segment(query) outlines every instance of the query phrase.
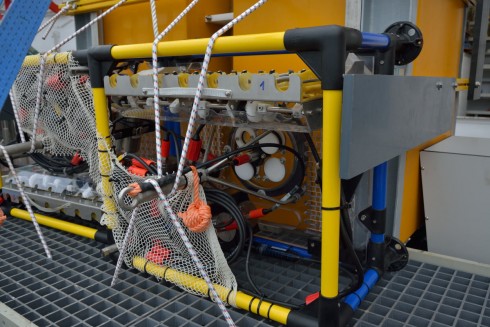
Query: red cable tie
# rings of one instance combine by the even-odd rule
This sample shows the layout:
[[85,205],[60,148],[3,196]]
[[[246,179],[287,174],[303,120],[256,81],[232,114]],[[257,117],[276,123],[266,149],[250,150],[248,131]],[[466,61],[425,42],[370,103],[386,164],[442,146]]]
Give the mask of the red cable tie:
[[239,166],[246,163],[250,162],[251,158],[250,155],[245,153],[237,156],[233,159],[233,163],[235,166]]
[[311,294],[307,296],[306,296],[305,300],[305,304],[308,305],[310,304],[319,298],[320,294],[320,292],[316,292],[316,293]]
[[161,154],[162,158],[167,158],[169,157],[170,149],[170,141],[168,140],[162,140],[161,143]]
[[[132,159],[131,162],[132,166],[134,166],[138,168],[141,168],[146,169],[138,160],[134,159]],[[145,158],[139,158],[142,160],[149,166],[154,165],[155,163],[153,160]]]
[[266,215],[264,214],[263,210],[265,209],[261,208],[259,208],[257,209],[251,210],[248,215],[250,219],[255,219],[260,218]]
[[77,166],[81,164],[83,160],[83,159],[78,152],[76,153],[75,153],[70,162],[71,165],[73,166]]
[[147,169],[138,167],[133,165],[133,166],[128,167],[127,171],[135,175],[145,177],[148,172],[148,170]]
[[187,159],[190,161],[194,162],[198,161],[200,155],[200,151],[202,146],[202,140],[195,140],[191,139],[189,143],[187,154]]

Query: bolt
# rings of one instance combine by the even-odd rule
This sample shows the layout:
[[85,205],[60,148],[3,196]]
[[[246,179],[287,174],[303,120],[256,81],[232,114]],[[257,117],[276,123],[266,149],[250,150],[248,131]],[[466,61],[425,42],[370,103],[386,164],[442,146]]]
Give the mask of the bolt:
[[378,222],[375,220],[373,220],[372,223],[375,224]]
[[385,63],[384,60],[380,60],[379,64],[382,65]]
[[427,222],[429,219],[429,217],[426,216],[425,219]]
[[422,165],[421,170],[425,170],[425,166],[424,168]]
[[142,91],[144,95],[147,95],[148,94],[148,90],[144,90]]
[[443,83],[439,81],[439,82],[436,83],[436,86],[439,91],[443,86]]
[[365,221],[367,217],[366,215],[363,215],[360,217],[361,221]]
[[225,91],[225,95],[226,97],[230,97],[232,93],[230,90],[226,90],[228,91]]
[[371,258],[372,261],[376,261],[376,258],[374,257]]
[[456,89],[458,86],[459,85],[455,82],[454,82],[450,85],[454,88],[452,89]]
[[310,243],[310,247],[315,247],[315,243]]
[[476,87],[474,88],[479,88],[481,85],[482,84],[478,81],[476,81],[474,85]]
[[395,246],[394,246],[397,251],[400,251],[402,248],[400,244],[395,244]]

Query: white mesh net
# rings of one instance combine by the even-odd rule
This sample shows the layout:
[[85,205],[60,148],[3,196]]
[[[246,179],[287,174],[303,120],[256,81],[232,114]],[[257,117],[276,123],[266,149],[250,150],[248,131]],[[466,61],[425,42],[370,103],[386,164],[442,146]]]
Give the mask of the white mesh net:
[[[47,62],[40,110],[36,134],[43,140],[44,152],[54,155],[72,155],[76,150],[88,162],[91,177],[103,201],[102,209],[105,213],[101,220],[101,224],[106,224],[112,228],[116,244],[121,248],[132,212],[123,210],[114,200],[121,190],[132,183],[142,181],[141,177],[130,174],[118,161],[116,156],[111,150],[111,141],[98,137],[96,126],[92,94],[88,75],[71,74],[79,69],[77,62],[68,54],[67,63],[61,63],[51,60]],[[191,293],[208,296],[200,286],[202,282],[201,275],[198,269],[160,200],[154,199],[141,205],[136,215],[135,226],[129,238],[124,258],[126,265],[133,268],[134,260],[142,259],[176,271],[170,281]],[[236,293],[237,285],[236,280],[228,265],[219,243],[214,229],[211,224],[208,229],[201,233],[190,232],[184,225],[184,230],[212,283]],[[39,66],[35,64],[40,59],[32,56],[24,64],[14,85],[14,94],[18,106],[22,130],[27,133],[32,133]],[[175,193],[168,199],[175,213],[184,212],[193,200],[192,175],[188,175],[189,187]],[[200,187],[200,198],[205,201],[204,191]]]

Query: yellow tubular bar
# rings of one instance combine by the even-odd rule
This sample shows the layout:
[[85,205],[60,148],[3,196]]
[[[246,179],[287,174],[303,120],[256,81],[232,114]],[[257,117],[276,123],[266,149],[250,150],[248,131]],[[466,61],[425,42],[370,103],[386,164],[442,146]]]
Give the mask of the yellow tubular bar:
[[[234,299],[231,290],[220,285],[213,284],[221,300],[227,302],[234,307],[255,313],[285,325],[289,314],[291,310],[256,298],[239,291],[237,291]],[[203,279],[178,271],[174,269],[156,264],[141,257],[137,256],[133,258],[133,266],[140,271],[148,273],[152,275],[170,282],[179,284],[187,288],[189,288],[205,296],[208,296],[208,287],[206,283]]]
[[[340,206],[340,168],[339,164],[340,160],[340,135],[342,100],[342,91],[334,90],[323,90],[323,127],[322,152],[323,156],[322,165],[322,207],[327,208],[334,208]],[[322,210],[322,230],[321,253],[321,296],[328,298],[335,298],[338,294],[339,270],[339,244],[340,222],[340,210]]]
[[[46,64],[50,64],[57,63],[63,64],[68,62],[69,54],[71,53],[67,52],[64,52],[60,53],[56,53],[49,55],[46,61]],[[28,55],[30,56],[26,56],[24,60],[22,65],[23,67],[32,66],[39,66],[40,64],[40,56],[42,55]]]
[[[87,227],[57,219],[36,213],[35,216],[39,224],[56,229],[80,236],[87,238],[94,239],[97,229]],[[19,218],[24,220],[31,221],[31,218],[28,211],[14,208],[10,211],[10,215],[13,217]]]
[[100,139],[98,141],[99,166],[101,177],[101,182],[102,190],[104,195],[103,200],[105,211],[109,218],[108,227],[113,229],[117,213],[117,208],[112,196],[113,195],[112,186],[109,175],[111,170],[110,157],[108,151],[111,147],[110,129],[109,122],[109,113],[107,105],[107,101],[104,88],[92,88],[97,134]]
[[[285,32],[278,32],[274,33],[254,34],[248,35],[221,37],[217,39],[213,49],[213,54],[249,53],[255,52],[281,51],[285,50],[284,41],[284,36]],[[204,54],[209,41],[209,37],[200,39],[161,42],[158,46],[158,56],[180,56],[199,55]],[[149,58],[152,56],[152,43],[115,46],[111,49],[111,54],[114,59]]]

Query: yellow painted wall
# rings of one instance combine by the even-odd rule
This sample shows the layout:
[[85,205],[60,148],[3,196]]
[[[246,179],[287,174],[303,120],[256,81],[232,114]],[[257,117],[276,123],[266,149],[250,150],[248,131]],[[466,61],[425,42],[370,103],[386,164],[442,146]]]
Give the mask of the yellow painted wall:
[[[418,0],[417,24],[424,35],[424,46],[420,56],[414,61],[413,75],[423,76],[458,77],[462,39],[462,33],[464,13],[464,6],[463,1],[455,0]],[[407,152],[401,222],[400,239],[405,242],[423,222],[424,213],[423,208],[419,152],[451,135],[450,131],[431,141]]]
[[[295,0],[271,0],[266,3],[260,8],[244,20],[234,27],[233,35],[238,35],[260,33],[285,31],[285,30],[294,28],[333,24],[344,25],[345,19],[345,0],[303,0],[299,1]],[[233,61],[233,68],[238,71],[246,69],[253,72],[260,70],[268,71],[273,68],[278,72],[286,72],[290,69],[297,70],[308,67],[295,55],[273,55],[267,56],[236,57]],[[233,0],[233,6],[234,16],[238,15],[256,2],[256,0]]]
[[[135,4],[125,5],[118,8],[102,20],[103,27],[104,43],[122,45],[126,44],[149,43],[154,41],[152,25],[150,6],[149,2]],[[200,0],[196,5],[169,33],[162,41],[190,39],[209,37],[221,27],[213,24],[205,23],[205,16],[215,14],[231,12],[231,0]],[[167,27],[170,22],[174,20],[191,1],[189,0],[156,0],[158,25],[160,33]],[[221,70],[226,71],[231,69],[231,58],[216,58],[211,60],[210,70]]]

